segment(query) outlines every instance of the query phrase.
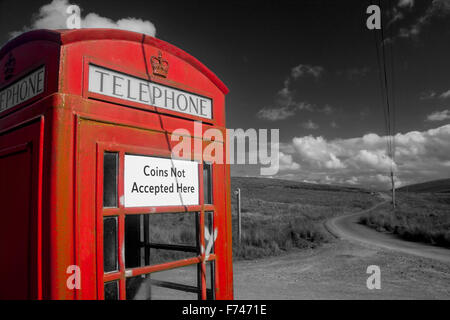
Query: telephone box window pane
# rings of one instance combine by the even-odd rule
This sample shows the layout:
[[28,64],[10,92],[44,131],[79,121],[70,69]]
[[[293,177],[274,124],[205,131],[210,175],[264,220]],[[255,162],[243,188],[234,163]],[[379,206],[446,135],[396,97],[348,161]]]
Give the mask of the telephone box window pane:
[[212,235],[214,228],[214,212],[205,212],[205,241],[207,245],[209,241],[213,241],[213,242],[210,253],[214,253],[214,246],[215,242]]
[[119,299],[118,288],[118,281],[111,281],[113,282],[108,282],[104,284],[104,299],[107,300],[117,300]]
[[184,267],[162,271],[149,274],[132,277],[126,279],[126,300],[194,300],[198,299],[200,291],[197,279],[197,264]]
[[196,234],[198,221],[198,212],[186,212],[184,213],[171,213],[151,214],[147,215],[148,219],[146,228],[147,227],[149,231],[149,242],[156,243],[179,245],[196,246],[198,242],[198,238]]
[[153,265],[160,264],[173,261],[186,259],[190,258],[195,257],[199,254],[198,253],[192,252],[186,252],[173,250],[161,249],[156,249],[152,248],[150,249],[151,265]]
[[125,216],[125,264],[126,268],[133,268],[194,257],[199,254],[198,235],[198,213],[189,212],[185,213],[171,213],[151,214],[129,215]]
[[117,270],[118,263],[117,250],[118,252],[117,245],[117,217],[105,217],[103,220],[103,246],[104,268],[104,272],[109,272]]
[[144,215],[127,215],[125,219],[125,260],[126,268],[133,268],[146,265],[150,264],[144,262],[146,257],[145,253],[144,230],[144,225],[143,221]]
[[204,163],[203,166],[203,183],[204,203],[207,204],[211,204],[213,203],[212,194],[212,168],[211,164]]
[[210,300],[214,300],[215,298],[214,292],[215,274],[215,265],[214,261],[212,261],[206,263],[206,279],[207,299]]
[[103,207],[117,207],[117,180],[118,154],[116,153],[104,152],[104,162],[103,185]]

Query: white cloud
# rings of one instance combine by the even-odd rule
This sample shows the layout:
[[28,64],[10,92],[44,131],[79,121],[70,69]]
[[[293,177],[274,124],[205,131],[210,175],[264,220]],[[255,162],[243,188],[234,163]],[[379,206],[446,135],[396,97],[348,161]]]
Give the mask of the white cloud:
[[95,13],[90,13],[82,20],[81,24],[83,28],[106,28],[119,29],[137,32],[146,34],[151,36],[155,36],[156,32],[156,28],[150,21],[146,21],[141,19],[135,18],[130,17],[121,19],[114,21],[108,18],[102,17]]
[[297,155],[299,155],[302,160],[309,163],[311,166],[319,169],[324,168],[336,169],[337,168],[344,168],[345,166],[336,156],[340,151],[340,147],[336,145],[330,144],[322,137],[320,136],[316,138],[310,135],[304,137],[298,138],[294,138],[292,142]]
[[300,165],[294,161],[292,155],[286,154],[280,151],[279,154],[279,170],[281,171],[292,170],[296,170],[300,169]]
[[382,171],[389,171],[391,167],[395,167],[395,165],[391,158],[387,157],[384,151],[379,150],[373,151],[369,151],[364,149],[359,151],[356,156],[352,159],[353,163],[360,166],[364,168],[370,167]]
[[427,100],[435,98],[437,95],[438,94],[434,91],[425,91],[427,92],[422,92],[420,95],[420,100]]
[[[37,29],[67,29],[66,22],[68,15],[66,12],[67,7],[72,4],[67,0],[54,0],[50,3],[42,6],[37,13],[34,14],[31,25],[25,26],[19,31],[14,31],[10,33],[11,38],[17,36],[26,31]],[[106,17],[103,17],[96,13],[88,13],[85,17],[81,17],[81,28],[107,28],[127,30],[146,34],[154,37],[156,33],[156,29],[153,23],[149,21],[131,17],[120,19],[116,21]]]
[[305,129],[311,130],[315,130],[319,128],[319,126],[311,120],[307,120],[309,121],[302,123],[302,127]]
[[290,89],[292,81],[304,75],[311,75],[315,78],[318,79],[324,70],[321,66],[314,66],[304,65],[300,64],[292,69],[290,75],[286,77],[283,84],[283,88],[277,92],[274,105],[269,107],[265,107],[259,110],[256,115],[258,118],[271,121],[284,120],[293,116],[299,111],[305,110],[308,111],[316,111],[328,115],[334,112],[334,108],[330,105],[326,105],[322,108],[316,106],[304,101],[297,101],[294,96],[294,92]]
[[324,163],[325,168],[330,169],[340,169],[345,168],[345,166],[341,161],[341,160],[337,158],[337,156],[331,153],[330,155],[329,153],[330,159]]
[[399,133],[395,135],[396,152],[394,161],[386,154],[386,137],[372,133],[356,138],[328,140],[320,136],[316,137],[311,135],[293,138],[290,144],[283,143],[280,147],[284,153],[292,156],[292,161],[300,164],[300,169],[295,171],[290,179],[317,181],[321,183],[341,183],[362,185],[367,187],[388,188],[391,182],[389,173],[392,166],[395,173],[395,182],[396,186],[412,183],[442,178],[450,176],[449,166],[450,162],[450,124],[425,131],[412,131],[403,134]]
[[[392,180],[390,175],[386,175],[378,174],[371,178],[373,178],[381,183],[390,187],[392,184]],[[394,184],[396,188],[401,187],[404,183],[397,177],[399,176],[394,176]]]
[[[421,32],[424,26],[430,23],[434,18],[438,17],[442,17],[446,16],[450,14],[450,0],[433,0],[430,5],[427,9],[424,15],[420,16],[413,25],[407,28],[401,28],[398,36],[405,38],[409,38],[418,36]],[[407,1],[403,1],[406,3]]]
[[430,121],[442,121],[450,119],[450,110],[444,110],[442,111],[437,111],[432,113],[427,116],[427,120]]
[[335,110],[332,106],[327,104],[322,108],[320,108],[316,111],[321,112],[325,114],[328,115],[332,114]]
[[346,180],[345,179],[345,183],[353,185],[357,185],[359,183],[359,179],[357,177],[353,176],[352,177]]
[[421,93],[420,96],[420,100],[427,100],[437,98],[445,99],[450,98],[450,90],[449,90],[439,94],[435,91],[426,91]]
[[323,74],[324,70],[324,68],[320,66],[314,66],[308,65],[300,64],[291,69],[291,74],[292,78],[297,79],[304,76],[309,75],[310,75],[317,79]]
[[398,5],[400,7],[405,8],[403,7],[408,7],[412,8],[414,5],[414,0],[399,0]]
[[445,99],[450,98],[450,90],[447,90],[449,91],[444,92],[440,95],[440,99],[441,98]]
[[310,104],[305,102],[298,102],[294,101],[290,92],[284,87],[278,94],[275,106],[271,107],[265,107],[259,110],[256,115],[259,118],[264,120],[273,121],[284,120],[293,116],[299,111],[304,110],[313,111],[314,107]]
[[295,108],[290,108],[287,106],[283,106],[285,107],[275,108],[264,108],[258,111],[257,116],[258,118],[267,120],[272,121],[283,120],[295,115]]

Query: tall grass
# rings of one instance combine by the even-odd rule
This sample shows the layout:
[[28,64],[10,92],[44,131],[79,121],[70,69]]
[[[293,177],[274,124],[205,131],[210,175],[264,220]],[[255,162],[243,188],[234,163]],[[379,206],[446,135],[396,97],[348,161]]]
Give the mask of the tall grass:
[[276,221],[250,218],[244,218],[242,222],[243,228],[243,233],[241,242],[239,246],[236,232],[233,235],[234,240],[233,247],[233,253],[236,258],[241,258],[248,259],[281,254],[296,248],[304,249],[309,248],[313,248],[328,240],[327,235],[319,226],[307,218],[301,216],[297,217],[290,217]]
[[398,199],[395,211],[390,204],[383,205],[370,213],[361,217],[360,222],[378,231],[393,233],[406,240],[427,243],[450,248],[450,195],[440,194],[424,194],[416,193],[414,194],[400,193],[397,198]]
[[232,178],[232,189],[241,188],[242,236],[241,244],[238,243],[237,232],[236,199],[232,198],[233,222],[233,255],[235,259],[251,259],[282,254],[297,249],[310,249],[315,248],[330,240],[330,236],[323,226],[323,222],[330,217],[353,212],[368,208],[380,200],[377,197],[365,190],[353,188],[323,185],[315,185],[282,180],[258,178]]

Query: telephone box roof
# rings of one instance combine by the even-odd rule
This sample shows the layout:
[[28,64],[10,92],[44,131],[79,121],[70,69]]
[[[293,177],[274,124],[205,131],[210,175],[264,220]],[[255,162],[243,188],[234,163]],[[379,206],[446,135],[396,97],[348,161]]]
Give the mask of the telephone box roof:
[[170,53],[178,57],[191,65],[202,73],[207,77],[226,95],[229,91],[225,85],[214,73],[203,64],[191,55],[171,44],[159,39],[140,33],[129,31],[114,29],[98,29],[74,29],[70,30],[66,29],[54,30],[40,29],[27,32],[11,40],[4,46],[0,49],[0,60],[9,51],[25,43],[33,41],[46,41],[58,43],[60,45],[65,45],[77,42],[96,40],[118,40],[136,42],[150,45]]

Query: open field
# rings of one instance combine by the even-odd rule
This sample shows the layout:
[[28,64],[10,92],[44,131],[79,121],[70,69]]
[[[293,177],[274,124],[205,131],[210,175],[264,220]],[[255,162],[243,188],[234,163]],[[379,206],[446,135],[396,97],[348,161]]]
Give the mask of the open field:
[[[370,211],[382,212],[387,195],[380,194],[381,198],[366,193],[362,190],[353,194],[350,190],[342,191],[341,200],[333,199],[330,190],[317,188],[309,189],[307,185],[300,185],[302,197],[291,194],[282,194],[289,201],[273,204],[270,200],[261,211],[267,216],[274,212],[275,220],[292,219],[286,206],[296,202],[301,209],[303,198],[314,204],[306,211],[299,211],[301,216],[312,224],[304,224],[305,228],[313,228],[324,236],[323,241],[305,241],[313,249],[281,251],[290,253],[274,257],[266,257],[262,259],[241,259],[247,257],[237,255],[238,260],[234,264],[235,299],[280,299],[284,300],[295,299],[450,299],[450,266],[447,261],[446,249],[400,240],[395,236],[374,231],[358,223],[358,218],[365,212],[359,205],[359,199],[367,199],[367,203],[378,203],[378,206],[371,206]],[[363,241],[351,237],[339,235],[330,239],[321,227],[324,219],[328,222],[338,220],[344,220],[350,223],[346,232],[354,233],[360,230]],[[423,195],[410,195],[416,202],[406,199],[409,206],[430,206],[444,209],[448,204],[448,198],[442,195],[421,194]],[[380,290],[370,290],[367,286],[368,273],[367,268],[374,265],[380,267],[381,285]],[[248,201],[251,204],[265,197],[271,199],[276,196],[269,191],[257,190]],[[256,187],[266,183],[270,185],[270,181],[242,181],[244,185],[252,187],[251,183],[257,183]],[[283,190],[282,185],[288,186],[290,182],[276,182],[280,186],[278,190]],[[253,247],[248,243],[244,243],[242,251]],[[258,215],[249,210],[245,210],[244,217],[248,214]],[[408,194],[399,194],[400,199],[407,198]],[[388,245],[380,245],[385,239],[388,238]],[[277,206],[285,211],[278,211],[272,210]],[[345,207],[349,207],[348,212],[340,210]],[[440,211],[439,217],[443,218],[444,211]],[[258,250],[263,250],[264,246],[259,245]],[[347,221],[351,217],[357,217],[352,221]],[[277,190],[276,186],[272,186],[272,191]],[[336,208],[331,201],[336,201]],[[316,219],[311,219],[314,212]]]
[[391,204],[386,204],[361,217],[360,222],[361,223],[382,232],[389,232],[394,234],[405,240],[422,242],[445,247],[450,247],[450,193],[425,193],[397,192],[397,209],[393,210]]
[[410,185],[405,186],[398,189],[399,191],[410,192],[416,192],[439,193],[450,193],[450,179],[439,179],[441,180],[436,180]]
[[235,259],[251,259],[282,254],[297,249],[315,248],[330,241],[330,234],[323,228],[323,223],[326,219],[343,214],[359,211],[370,207],[380,201],[379,197],[371,191],[355,188],[312,184],[265,178],[254,178],[232,177],[232,191],[241,188],[242,236],[242,244],[238,245],[237,238],[236,198],[233,193],[232,203],[233,213],[233,254]]

